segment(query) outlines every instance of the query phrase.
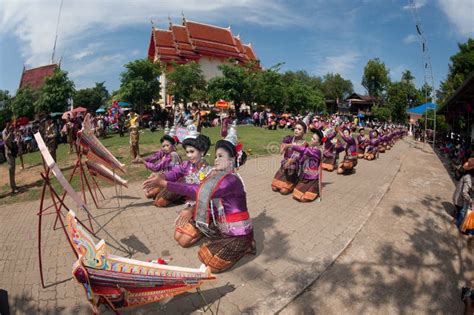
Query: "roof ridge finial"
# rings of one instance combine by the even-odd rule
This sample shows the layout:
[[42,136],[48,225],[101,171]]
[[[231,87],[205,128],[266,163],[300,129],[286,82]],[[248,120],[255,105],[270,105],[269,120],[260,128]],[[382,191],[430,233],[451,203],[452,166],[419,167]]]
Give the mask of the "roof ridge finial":
[[170,15],[171,14],[168,14],[169,28],[171,30],[173,25]]
[[155,29],[155,25],[153,20],[154,19],[150,18],[150,22],[152,26],[153,31]]
[[183,25],[184,27],[186,23],[186,19],[183,11],[181,11],[181,13],[183,21]]

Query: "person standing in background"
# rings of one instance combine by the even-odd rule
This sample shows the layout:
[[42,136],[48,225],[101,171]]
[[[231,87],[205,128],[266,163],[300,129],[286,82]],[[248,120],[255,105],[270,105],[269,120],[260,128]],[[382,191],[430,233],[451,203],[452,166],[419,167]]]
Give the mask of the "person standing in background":
[[5,144],[5,155],[7,160],[9,171],[9,178],[12,195],[18,192],[18,188],[15,181],[15,165],[16,161],[15,160],[17,152],[15,141],[14,128],[10,119],[7,119],[5,128],[2,133],[2,137]]

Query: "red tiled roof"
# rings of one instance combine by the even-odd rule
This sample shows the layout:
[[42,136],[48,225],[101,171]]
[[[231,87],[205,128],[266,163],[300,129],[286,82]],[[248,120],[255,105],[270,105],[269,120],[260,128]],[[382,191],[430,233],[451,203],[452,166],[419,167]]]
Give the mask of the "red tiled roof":
[[34,90],[38,90],[42,88],[44,84],[45,78],[53,75],[55,70],[59,67],[57,64],[52,64],[43,66],[23,71],[21,78],[20,84],[20,88],[28,86]]
[[194,48],[189,37],[185,26],[173,25],[171,29],[172,31],[175,42],[178,48],[179,54],[183,57],[187,59],[199,59],[200,57],[198,53],[194,51]]
[[164,61],[179,60],[180,58],[178,52],[176,48],[174,39],[171,31],[155,29],[154,32],[154,39],[156,43],[160,43],[156,47],[156,53],[160,59]]
[[251,48],[250,44],[248,45],[243,45],[244,49],[245,49],[245,53],[248,59],[256,62],[257,58],[252,47]]
[[162,61],[166,62],[174,60],[180,63],[184,63],[190,60],[197,60],[204,56],[224,58],[234,58],[242,62],[257,59],[251,47],[246,45],[242,45],[240,38],[233,36],[230,28],[223,28],[206,24],[185,20],[183,25],[171,25],[169,30],[160,30],[154,29],[149,48],[148,55],[150,60],[154,60],[155,56]]

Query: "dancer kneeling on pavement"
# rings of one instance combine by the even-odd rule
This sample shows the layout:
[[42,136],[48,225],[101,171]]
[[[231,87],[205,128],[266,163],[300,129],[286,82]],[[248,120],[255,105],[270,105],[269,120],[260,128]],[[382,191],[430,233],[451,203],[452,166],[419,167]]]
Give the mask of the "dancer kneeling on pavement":
[[463,175],[457,184],[455,191],[453,195],[453,202],[456,208],[456,212],[455,214],[456,220],[456,224],[463,233],[472,235],[474,231],[474,213],[472,213],[472,200],[470,195],[472,191],[473,186],[472,185],[474,173],[474,158],[469,158],[467,162],[461,167],[464,173]]
[[181,212],[176,221],[175,238],[182,247],[188,247],[195,243],[204,235],[209,240],[201,246],[198,253],[199,259],[210,268],[213,273],[222,272],[230,268],[239,260],[246,255],[256,253],[255,243],[253,235],[253,226],[247,208],[246,194],[243,182],[240,176],[235,172],[235,168],[245,163],[246,156],[237,143],[236,132],[231,128],[229,135],[223,140],[219,140],[216,144],[216,157],[214,167],[201,184],[190,184],[168,181],[162,177],[158,178],[158,184],[173,192],[183,194],[191,198],[196,198],[197,202],[194,210],[186,209]]
[[345,153],[344,160],[338,164],[337,174],[341,174],[346,173],[354,170],[354,169],[357,164],[357,141],[353,137],[350,129],[346,127],[340,134],[342,139],[345,143]]
[[295,124],[293,136],[287,136],[283,138],[280,148],[280,152],[284,154],[280,169],[277,172],[274,177],[271,185],[273,191],[279,192],[284,195],[292,193],[297,182],[300,171],[300,166],[299,162],[301,153],[294,151],[290,146],[294,144],[299,145],[303,145],[306,143],[304,137],[307,130],[307,126],[304,122],[300,121]]
[[379,144],[378,133],[376,130],[374,130],[368,133],[370,138],[369,143],[366,148],[365,151],[364,158],[367,160],[373,160],[379,157],[378,148]]
[[292,145],[292,149],[302,154],[302,161],[301,174],[298,182],[293,192],[293,198],[298,201],[303,202],[310,202],[315,200],[319,195],[319,170],[322,153],[319,147],[323,138],[323,134],[319,129],[315,129],[309,146]]
[[[179,155],[176,151],[177,138],[171,134],[165,134],[160,140],[161,145],[161,149],[157,151],[149,157],[139,159],[138,163],[143,163],[147,169],[153,172],[158,173],[163,173],[169,171],[173,168],[181,164],[182,161]],[[151,199],[155,199],[156,195],[160,192],[160,186],[145,192],[145,196]]]
[[[207,136],[199,134],[195,125],[192,124],[187,127],[188,131],[188,135],[184,139],[182,145],[186,152],[187,160],[183,162],[169,171],[159,175],[154,174],[144,183],[149,183],[144,187],[147,192],[158,187],[158,184],[153,184],[157,178],[163,178],[171,182],[184,182],[190,184],[199,184],[206,176],[210,169],[210,167],[204,157],[209,149],[210,145],[210,140]],[[180,202],[183,198],[180,194],[161,188],[159,193],[155,196],[155,206],[160,207],[165,207],[171,204]],[[187,207],[194,207],[194,199],[188,198],[185,203]]]

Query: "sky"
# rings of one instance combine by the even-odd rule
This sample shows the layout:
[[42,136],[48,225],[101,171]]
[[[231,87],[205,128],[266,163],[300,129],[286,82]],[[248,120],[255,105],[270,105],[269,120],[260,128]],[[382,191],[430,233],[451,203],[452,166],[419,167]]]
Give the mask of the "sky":
[[[225,27],[230,26],[234,35],[240,34],[243,43],[251,43],[264,68],[268,68],[278,63],[284,63],[282,70],[304,70],[313,75],[322,76],[329,72],[340,73],[343,77],[352,81],[356,92],[366,94],[361,84],[364,67],[369,59],[378,57],[390,70],[391,80],[399,80],[403,71],[409,69],[415,77],[417,86],[423,85],[423,68],[421,46],[412,13],[408,6],[408,1],[384,0],[314,0],[285,1],[279,0],[136,0],[132,1],[116,0],[63,0],[59,24],[55,61],[61,60],[61,68],[68,72],[77,89],[92,87],[95,83],[104,81],[110,92],[120,87],[120,74],[127,62],[146,57],[151,33],[151,20],[159,28],[168,28],[168,16],[176,25],[182,22],[182,13],[189,20]],[[11,96],[16,93],[23,67],[30,68],[51,63],[52,54],[61,0],[1,0],[0,5],[0,89],[10,91]],[[458,43],[466,42],[469,37],[474,38],[474,0],[414,0],[428,44],[436,88],[447,75],[450,56],[458,52]]]

